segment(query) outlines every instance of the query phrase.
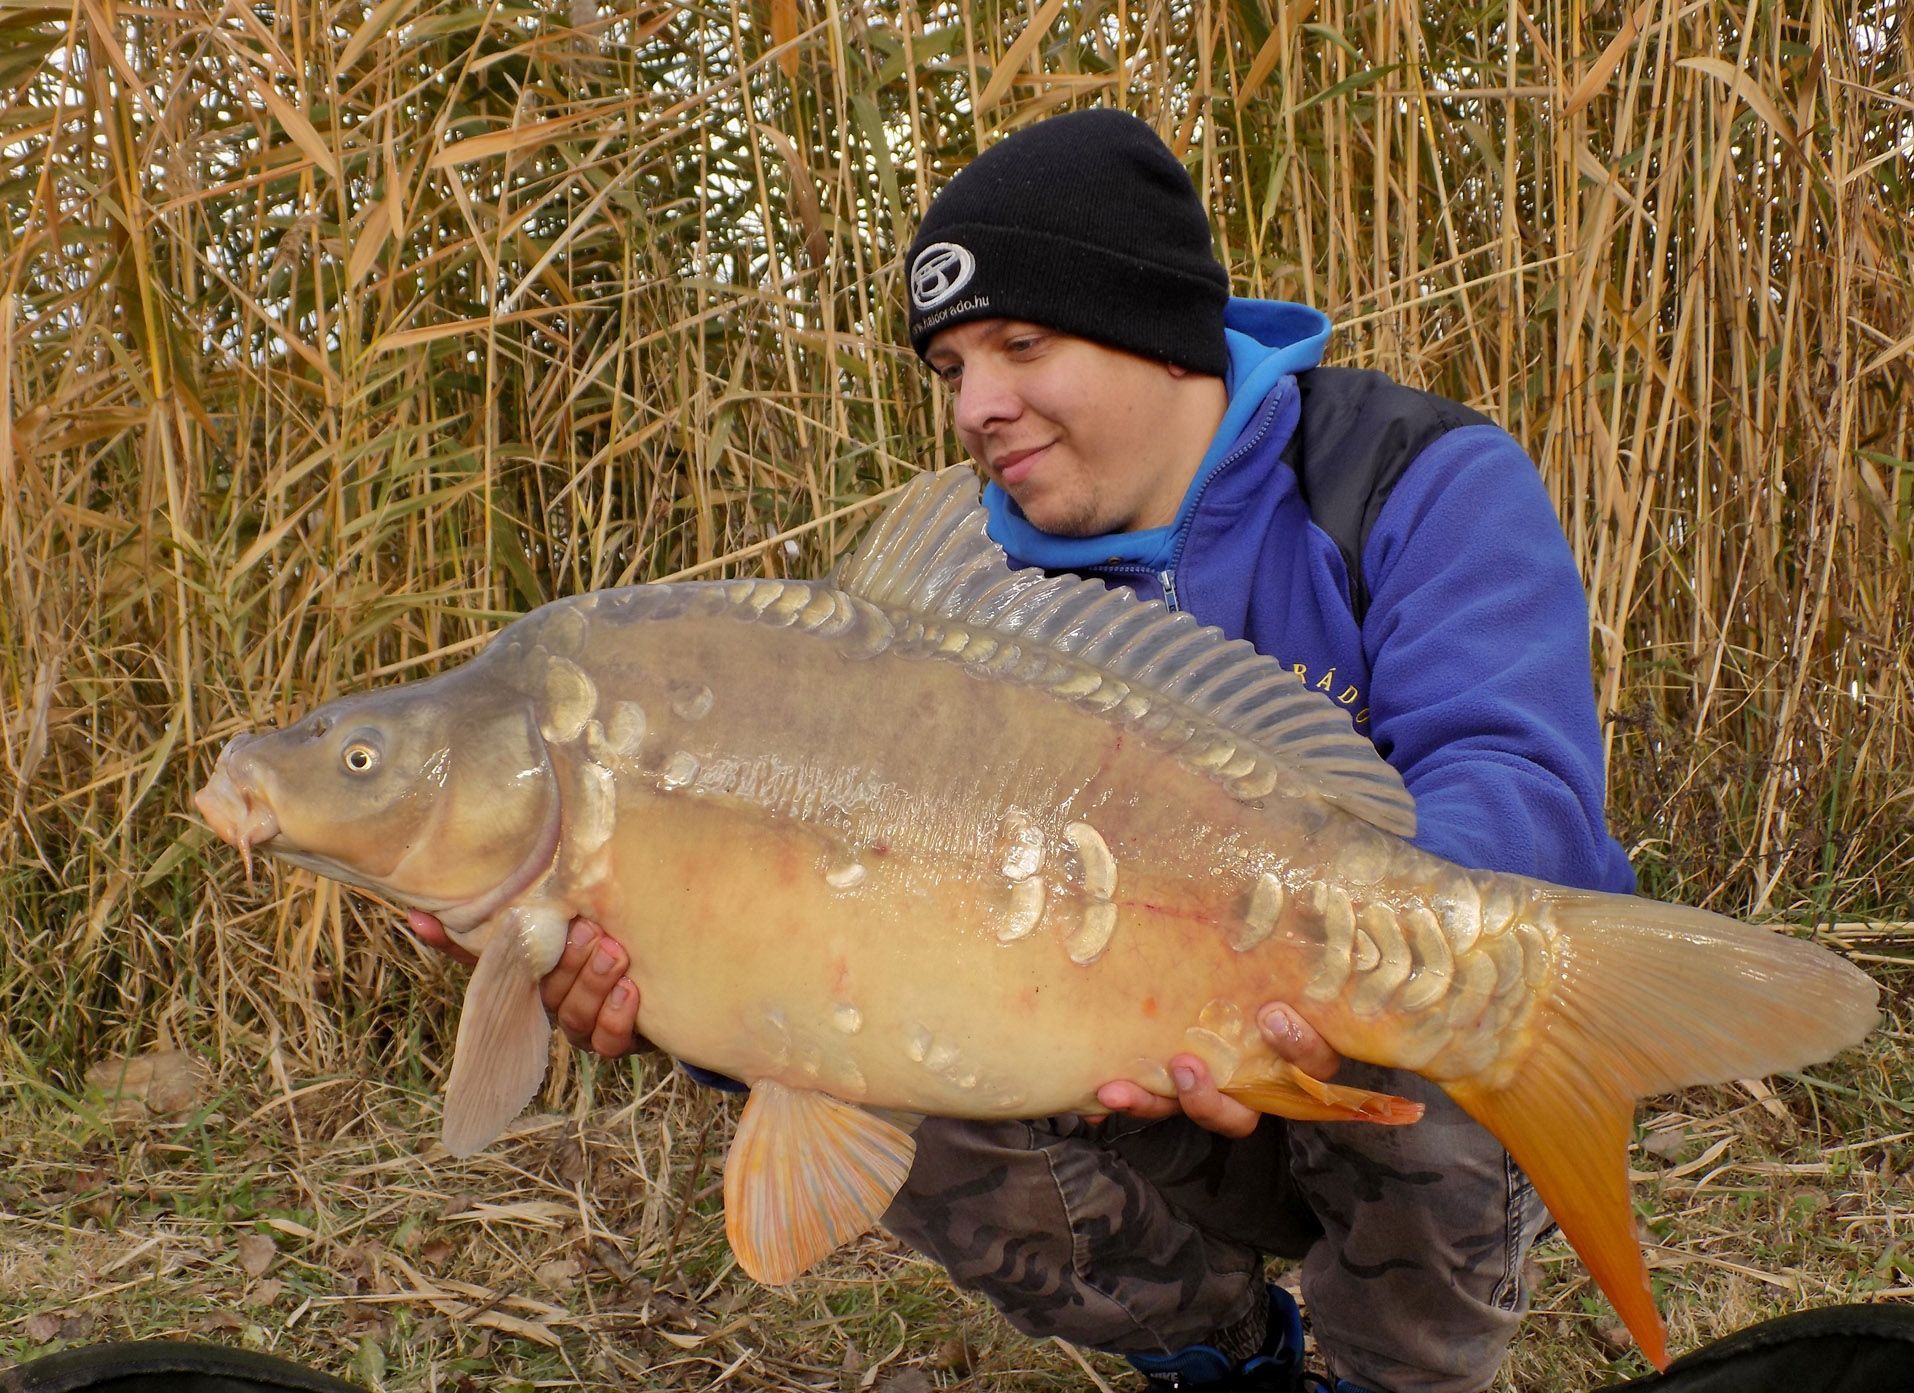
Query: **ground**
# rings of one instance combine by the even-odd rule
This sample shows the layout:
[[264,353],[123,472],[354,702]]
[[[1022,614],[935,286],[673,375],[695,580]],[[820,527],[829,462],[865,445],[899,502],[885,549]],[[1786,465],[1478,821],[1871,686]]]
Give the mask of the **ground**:
[[[426,1080],[271,1077],[273,1070],[196,1068],[184,1054],[170,1092],[145,1092],[149,1105],[31,1085],[13,1090],[0,1114],[0,1366],[75,1344],[156,1336],[210,1340],[280,1353],[379,1390],[583,1388],[841,1390],[1083,1390],[1134,1385],[1122,1362],[1025,1339],[886,1237],[873,1234],[785,1290],[763,1289],[738,1273],[723,1239],[718,1170],[736,1106],[654,1061],[584,1066],[572,1113],[533,1113],[481,1156],[457,1162],[436,1144],[437,1102]],[[1643,1107],[1631,1162],[1653,1270],[1677,1352],[1784,1311],[1845,1302],[1914,1299],[1914,1084],[1907,1068],[1909,974],[1870,963],[1890,982],[1889,1018],[1871,1042],[1810,1076],[1695,1091]],[[1533,1393],[1596,1388],[1646,1371],[1570,1250],[1555,1238],[1536,1254],[1537,1301],[1498,1388]]]

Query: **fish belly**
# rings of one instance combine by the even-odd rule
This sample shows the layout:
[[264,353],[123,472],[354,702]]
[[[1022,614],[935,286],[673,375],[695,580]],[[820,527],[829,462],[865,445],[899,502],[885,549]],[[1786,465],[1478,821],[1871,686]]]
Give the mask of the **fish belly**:
[[672,832],[621,850],[619,869],[646,886],[639,915],[607,906],[606,924],[628,949],[644,1003],[640,1025],[647,1035],[678,1056],[748,1081],[770,1079],[855,1101],[950,1116],[1025,1116],[1091,1108],[1098,1084],[1129,1076],[1169,1091],[1163,1063],[1182,1050],[1198,1051],[1224,1076],[1244,1054],[1260,1050],[1251,1014],[1295,978],[1306,953],[1275,942],[1248,956],[1230,951],[1215,917],[1187,901],[1164,911],[1147,903],[1152,884],[1139,875],[1138,900],[1117,905],[1107,944],[1092,961],[1072,956],[1089,907],[1064,886],[1050,887],[1039,921],[1016,937],[1008,886],[903,855],[868,856],[859,885],[838,889],[829,882],[835,867],[800,831],[769,826],[739,827],[719,809],[697,808],[670,819]]

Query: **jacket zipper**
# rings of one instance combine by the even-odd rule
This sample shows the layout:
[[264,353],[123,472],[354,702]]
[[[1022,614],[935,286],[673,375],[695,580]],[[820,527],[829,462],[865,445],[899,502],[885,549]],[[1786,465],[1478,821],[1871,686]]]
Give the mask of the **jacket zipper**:
[[[1166,607],[1173,611],[1181,610],[1176,585],[1176,574],[1187,540],[1187,528],[1176,539],[1169,566],[1161,570],[1138,564],[1117,564],[1084,568],[1078,574],[1108,577],[1152,575],[1159,584]],[[1228,454],[1210,474],[1192,501],[1191,515],[1200,507],[1202,498],[1212,484],[1256,450],[1268,435],[1281,404],[1279,400],[1266,403],[1253,435]]]
[[[1259,427],[1251,438],[1229,454],[1208,477],[1192,502],[1191,515],[1200,507],[1202,496],[1216,480],[1258,448],[1269,432],[1280,405],[1279,401],[1268,405]],[[1180,610],[1175,577],[1187,538],[1187,529],[1177,537],[1169,568],[1153,572],[1162,589],[1164,604],[1173,611]],[[1097,575],[1138,575],[1147,573],[1149,568],[1132,564],[1095,568]]]
[[[1226,472],[1254,452],[1269,434],[1283,400],[1279,397],[1266,403],[1257,428],[1251,437],[1227,456],[1207,478],[1191,502],[1190,511],[1192,518],[1200,508],[1203,496],[1211,485]],[[1187,541],[1187,527],[1176,538],[1169,568],[1162,573],[1166,595],[1170,608],[1177,609],[1174,597],[1173,576],[1178,567]]]

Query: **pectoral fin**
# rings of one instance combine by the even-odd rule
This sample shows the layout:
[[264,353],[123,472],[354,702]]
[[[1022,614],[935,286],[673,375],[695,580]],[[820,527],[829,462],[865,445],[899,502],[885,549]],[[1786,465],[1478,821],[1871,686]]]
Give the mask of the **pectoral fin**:
[[1415,1122],[1423,1116],[1423,1105],[1393,1095],[1324,1083],[1279,1059],[1259,1059],[1246,1064],[1232,1074],[1220,1092],[1255,1111],[1303,1121],[1360,1121],[1397,1125]]
[[[474,1154],[492,1141],[532,1099],[543,1078],[549,1058],[551,1030],[539,993],[539,979],[551,967],[564,944],[565,915],[548,911],[512,909],[487,938],[465,995],[444,1104],[442,1134],[447,1149],[460,1158]],[[551,951],[554,933],[558,952]]]
[[867,1230],[884,1212],[908,1173],[914,1153],[914,1139],[890,1121],[826,1095],[762,1080],[753,1086],[725,1163],[724,1197],[728,1238],[743,1270],[755,1280],[776,1286],[788,1283],[841,1244]]

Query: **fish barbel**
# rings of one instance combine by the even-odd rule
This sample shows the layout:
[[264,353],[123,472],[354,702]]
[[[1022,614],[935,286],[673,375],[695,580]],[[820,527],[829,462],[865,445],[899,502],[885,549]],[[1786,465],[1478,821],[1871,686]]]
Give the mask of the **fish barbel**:
[[1013,570],[984,533],[974,477],[958,468],[914,480],[835,580],[638,585],[552,602],[506,627],[479,657],[437,678],[331,701],[282,731],[234,739],[195,801],[218,835],[435,914],[477,959],[461,1015],[443,1115],[446,1146],[466,1155],[489,1143],[533,1097],[547,1064],[550,1028],[537,994],[575,915],[593,919],[628,949],[642,1032],[671,1054],[752,1086],[725,1167],[727,1230],[743,1268],[761,1281],[786,1282],[881,1216],[910,1167],[912,1139],[887,1111],[981,1118],[1099,1111],[1095,1089],[1123,1077],[1172,1097],[1165,1061],[1185,1050],[1205,1059],[1225,1093],[1266,1114],[1395,1126],[1415,1120],[1416,1104],[1313,1080],[1274,1057],[1254,1022],[1263,1002],[1287,1000],[1343,1055],[1432,1078],[1510,1150],[1651,1360],[1669,1358],[1629,1208],[1625,1159],[1636,1099],[1672,1089],[1801,1068],[1860,1040],[1875,1022],[1875,983],[1830,951],[1703,911],[1460,867],[1413,847],[1414,807],[1400,779],[1338,709],[1277,663],[1159,604],[1093,581]]

